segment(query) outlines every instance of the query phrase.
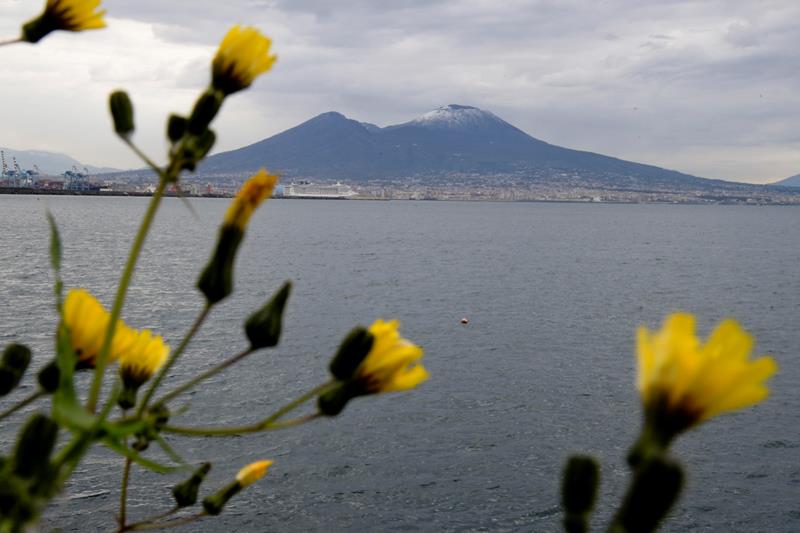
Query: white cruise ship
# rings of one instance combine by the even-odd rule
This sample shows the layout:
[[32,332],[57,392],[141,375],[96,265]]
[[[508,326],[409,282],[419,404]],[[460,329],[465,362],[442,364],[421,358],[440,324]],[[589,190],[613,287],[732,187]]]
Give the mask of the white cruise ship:
[[339,182],[329,185],[316,184],[306,181],[298,181],[284,186],[283,196],[287,198],[304,198],[327,199],[346,199],[358,195],[350,186]]

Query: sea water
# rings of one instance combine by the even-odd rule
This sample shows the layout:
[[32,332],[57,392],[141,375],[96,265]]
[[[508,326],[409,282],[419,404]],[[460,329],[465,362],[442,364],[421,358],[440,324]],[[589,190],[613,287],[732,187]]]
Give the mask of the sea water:
[[[238,259],[234,295],[218,307],[167,380],[174,385],[247,346],[241,322],[288,278],[294,282],[280,347],[258,353],[181,398],[187,410],[173,422],[186,425],[241,425],[256,421],[327,378],[326,365],[348,329],[380,317],[401,319],[403,335],[424,347],[431,379],[414,391],[354,400],[341,416],[289,430],[223,439],[168,436],[169,442],[194,464],[209,460],[215,463],[203,490],[224,485],[242,465],[265,457],[276,461],[267,477],[235,498],[220,517],[183,528],[187,531],[448,531],[559,531],[559,476],[566,457],[575,452],[591,453],[602,462],[602,486],[594,526],[605,526],[630,477],[623,459],[639,428],[641,414],[635,386],[634,333],[640,323],[656,328],[666,314],[679,309],[696,313],[702,335],[724,316],[736,317],[757,339],[757,352],[773,354],[780,366],[767,402],[714,420],[680,438],[673,452],[687,470],[686,489],[664,530],[793,532],[800,529],[800,211],[790,207],[271,200],[254,215]],[[124,198],[0,196],[0,341],[30,343],[37,366],[51,358],[55,323],[45,207],[53,211],[64,240],[64,278],[68,287],[87,287],[108,306],[147,198]],[[134,327],[155,329],[174,347],[203,305],[194,283],[211,250],[228,200],[190,199],[191,211],[177,199],[166,199],[146,246],[124,310],[124,319]],[[99,448],[82,463],[62,495],[49,508],[43,526],[68,531],[110,530],[115,522],[122,460]],[[171,507],[170,488],[185,475],[164,476],[133,468],[128,515],[135,520]],[[24,416],[0,423],[0,445],[8,451]],[[80,376],[79,387],[88,388],[88,376]],[[153,458],[165,459],[153,446]]]

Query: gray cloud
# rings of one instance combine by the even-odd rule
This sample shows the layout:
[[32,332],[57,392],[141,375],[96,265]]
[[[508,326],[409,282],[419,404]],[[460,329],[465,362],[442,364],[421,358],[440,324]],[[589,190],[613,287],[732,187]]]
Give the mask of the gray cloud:
[[[800,97],[795,89],[800,85],[800,36],[793,23],[800,18],[800,5],[793,0],[664,0],[660,1],[610,0],[599,2],[572,0],[403,0],[394,2],[305,0],[185,0],[165,3],[159,0],[105,0],[111,21],[106,31],[53,37],[36,48],[0,49],[9,59],[0,77],[9,99],[34,96],[67,103],[85,111],[82,139],[61,139],[42,130],[65,131],[65,125],[49,128],[44,124],[63,122],[55,111],[47,115],[6,110],[19,125],[0,142],[18,148],[47,148],[67,152],[90,163],[134,165],[135,161],[106,137],[108,121],[103,114],[103,94],[119,86],[129,87],[136,100],[140,142],[155,153],[163,152],[163,118],[169,110],[185,111],[208,76],[207,66],[216,44],[231,23],[254,24],[273,37],[280,62],[249,91],[230,100],[217,126],[221,149],[229,149],[262,139],[324,111],[337,110],[358,119],[383,124],[405,121],[441,103],[465,103],[487,108],[531,134],[546,141],[668,167],[702,176],[767,182],[800,171]],[[0,5],[1,29],[10,35],[39,3],[9,2]],[[90,90],[75,91],[80,83],[94,84]],[[43,51],[60,50],[55,58]]]

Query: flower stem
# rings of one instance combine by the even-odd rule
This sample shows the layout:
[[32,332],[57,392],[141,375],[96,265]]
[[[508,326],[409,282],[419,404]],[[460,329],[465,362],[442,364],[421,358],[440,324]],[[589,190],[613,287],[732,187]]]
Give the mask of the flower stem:
[[159,372],[148,389],[141,402],[135,417],[141,417],[145,410],[150,400],[168,372],[185,350],[189,343],[200,327],[210,312],[211,306],[206,304],[179,345]]
[[285,429],[301,425],[321,417],[322,413],[316,412],[307,415],[283,421],[277,421],[273,422],[269,425],[268,429],[273,430]]
[[14,413],[19,410],[33,402],[45,394],[45,392],[38,390],[19,402],[15,405],[0,414],[0,421],[1,421]]
[[128,483],[129,483],[132,460],[128,457],[126,457],[124,467],[120,495],[119,526],[119,531],[124,531],[126,526],[126,507]]
[[170,528],[192,523],[207,515],[203,512],[186,517],[172,520],[165,522],[142,522],[128,526],[124,531],[154,530]]
[[163,431],[192,436],[222,436],[246,433],[256,433],[261,431],[282,429],[295,426],[317,418],[318,413],[282,422],[279,419],[318,395],[323,394],[333,387],[339,385],[333,382],[328,382],[318,386],[285,405],[264,420],[250,425],[237,427],[195,428],[166,425]]
[[111,343],[122,309],[127,291],[139,256],[168,182],[163,174],[145,213],[130,252],[118,286],[109,322],[100,354],[97,360],[86,408],[90,412],[94,412],[98,400],[104,373],[109,358]]
[[8,38],[1,40],[0,41],[0,46],[3,46],[18,43],[23,41],[24,40],[20,37],[15,37],[17,38]]
[[162,169],[156,164],[140,149],[127,137],[121,137],[123,141],[127,146],[155,172],[160,178],[162,175]]
[[171,391],[156,401],[156,404],[164,404],[184,392],[190,389],[197,384],[229,367],[243,359],[255,351],[249,348],[235,355],[193,378],[182,385]]
[[141,521],[129,524],[119,529],[117,533],[121,533],[125,531],[135,530],[140,526],[151,524],[164,519],[176,513],[180,510],[180,507],[176,506],[171,509],[165,512]]

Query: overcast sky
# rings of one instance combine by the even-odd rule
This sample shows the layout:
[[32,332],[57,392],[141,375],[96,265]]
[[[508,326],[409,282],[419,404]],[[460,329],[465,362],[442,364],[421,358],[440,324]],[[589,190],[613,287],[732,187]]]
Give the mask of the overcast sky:
[[[16,149],[41,149],[66,153],[88,164],[128,168],[141,166],[112,135],[106,104],[108,92],[125,87],[135,101],[137,125],[136,140],[157,159],[164,160],[164,122],[169,111],[187,112],[209,77],[209,63],[222,36],[233,23],[253,24],[272,37],[279,62],[248,91],[229,98],[216,125],[219,152],[261,140],[325,111],[337,110],[352,118],[382,125],[404,122],[440,105],[451,103],[473,105],[491,111],[535,137],[562,146],[593,151],[707,177],[765,183],[800,172],[800,3],[796,0],[391,0],[104,0],[109,28],[95,32],[53,34],[35,46],[24,44],[0,48],[0,145]],[[20,25],[41,10],[44,0],[0,0],[0,36],[16,36]]]

